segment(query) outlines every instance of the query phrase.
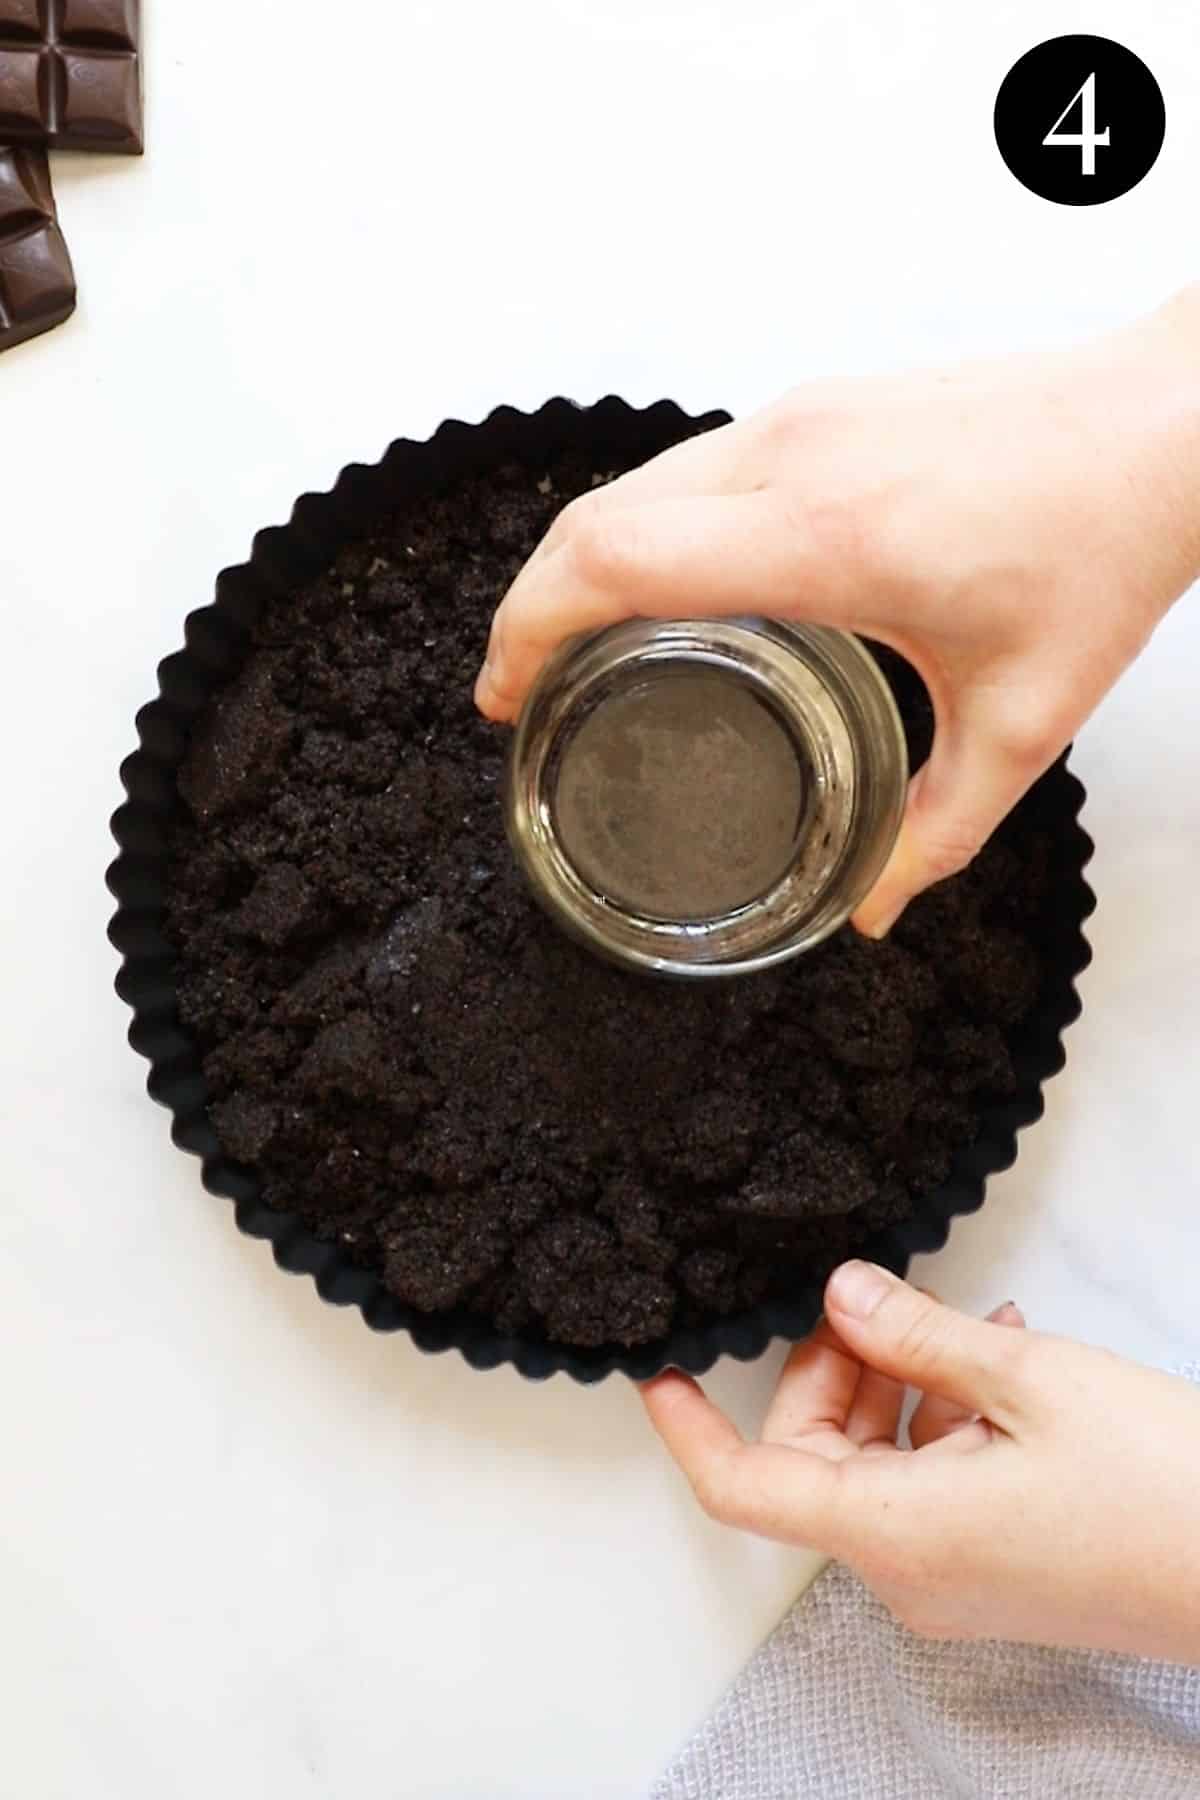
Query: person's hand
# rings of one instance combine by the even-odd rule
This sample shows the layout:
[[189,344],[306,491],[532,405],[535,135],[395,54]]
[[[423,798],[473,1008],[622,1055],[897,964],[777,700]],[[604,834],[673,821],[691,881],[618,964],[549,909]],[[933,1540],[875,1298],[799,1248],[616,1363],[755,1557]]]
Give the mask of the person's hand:
[[[969,1319],[869,1264],[851,1262],[829,1281],[823,1326],[790,1354],[758,1442],[748,1444],[689,1376],[669,1371],[641,1389],[649,1416],[710,1516],[731,1525],[826,1552],[853,1567],[902,1622],[924,1636],[997,1639],[1112,1649],[1185,1661],[1200,1661],[1200,1536],[1195,1527],[1200,1478],[1200,1395],[1185,1382],[1126,1363],[1106,1352],[1008,1326],[1022,1323],[1015,1308],[1004,1307],[986,1323]],[[911,1451],[896,1444],[905,1383],[925,1392],[911,1422]]]
[[1143,643],[1171,602],[1200,574],[1200,294],[1197,289],[1133,329],[1069,353],[1028,355],[900,378],[829,382],[800,387],[755,416],[686,442],[566,507],[497,610],[475,698],[488,718],[513,721],[544,658],[564,637],[638,615],[766,614],[843,627],[889,644],[916,665],[930,691],[938,720],[933,755],[913,780],[907,817],[893,858],[854,922],[881,936],[915,892],[965,866],[1028,785],[1052,762]]

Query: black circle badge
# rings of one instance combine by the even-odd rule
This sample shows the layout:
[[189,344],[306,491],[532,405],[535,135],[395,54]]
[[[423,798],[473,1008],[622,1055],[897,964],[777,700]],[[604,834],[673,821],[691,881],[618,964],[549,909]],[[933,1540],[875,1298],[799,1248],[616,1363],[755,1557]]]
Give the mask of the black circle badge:
[[1135,187],[1155,164],[1165,137],[1165,107],[1159,84],[1145,63],[1133,52],[1109,38],[1087,35],[1067,35],[1045,41],[1020,58],[1005,77],[995,101],[994,126],[998,148],[1011,173],[1027,188],[1046,200],[1065,205],[1099,204],[1117,198]]

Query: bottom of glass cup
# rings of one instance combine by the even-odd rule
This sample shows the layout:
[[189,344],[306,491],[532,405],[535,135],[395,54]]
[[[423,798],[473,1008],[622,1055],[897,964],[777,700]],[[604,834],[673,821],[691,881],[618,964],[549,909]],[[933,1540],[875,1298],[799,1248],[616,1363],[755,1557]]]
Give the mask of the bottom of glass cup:
[[903,735],[888,686],[867,650],[845,634],[760,620],[632,621],[562,647],[545,667],[526,704],[514,739],[506,800],[509,837],[537,897],[559,923],[598,953],[630,966],[660,973],[730,975],[772,965],[813,946],[843,924],[880,872],[899,826],[907,772]]
[[813,773],[801,742],[766,696],[741,677],[680,661],[641,675],[565,727],[547,786],[554,830],[565,855],[584,883],[619,911],[665,923],[696,924],[717,920],[759,902],[783,880],[799,852],[813,798]]

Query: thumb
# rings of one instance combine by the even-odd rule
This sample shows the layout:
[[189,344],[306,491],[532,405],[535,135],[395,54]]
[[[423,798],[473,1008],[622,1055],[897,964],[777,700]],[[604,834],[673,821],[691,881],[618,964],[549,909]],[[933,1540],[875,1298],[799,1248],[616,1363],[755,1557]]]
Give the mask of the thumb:
[[1013,732],[1001,734],[982,721],[939,724],[931,756],[911,781],[905,815],[893,852],[877,884],[855,914],[854,925],[868,937],[884,937],[909,902],[928,887],[963,870],[984,845],[991,834],[1053,758],[1057,748],[1022,744],[1018,753]]
[[876,1265],[859,1261],[845,1264],[832,1276],[826,1290],[826,1315],[840,1338],[873,1369],[950,1401],[1007,1429],[1024,1413],[1023,1336],[1002,1324],[974,1319],[945,1306]]

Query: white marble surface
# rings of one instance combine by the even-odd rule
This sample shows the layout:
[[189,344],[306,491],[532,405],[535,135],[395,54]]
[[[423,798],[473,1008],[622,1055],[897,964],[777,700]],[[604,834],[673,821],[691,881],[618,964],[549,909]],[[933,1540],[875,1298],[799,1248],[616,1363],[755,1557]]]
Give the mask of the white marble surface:
[[[637,1794],[789,1601],[805,1561],[708,1526],[648,1438],[629,1388],[533,1387],[375,1338],[238,1236],[143,1094],[105,942],[107,826],[135,710],[220,565],[242,559],[253,530],[394,436],[562,391],[748,408],[806,373],[897,365],[984,347],[1062,340],[1127,316],[1196,274],[1195,192],[1200,114],[1192,0],[963,6],[960,0],[527,0],[165,5],[151,1],[149,155],[143,163],[57,158],[56,178],[83,299],[71,325],[0,360],[0,734],[7,847],[0,893],[0,1788],[25,1800],[292,1800],[357,1794],[605,1800]],[[1080,744],[1101,901],[1083,1019],[1044,1122],[926,1278],[973,1307],[1016,1294],[1037,1320],[1154,1359],[1197,1346],[1196,1016],[1200,967],[1192,914],[1200,867],[1195,689],[1200,609],[1182,608]],[[991,96],[1010,62],[1041,35],[1107,30],[1145,53],[1168,93],[1169,145],[1144,188],[1095,214],[1045,207],[1011,182],[990,143]],[[713,1390],[749,1420],[769,1385],[776,1359],[718,1370]]]

